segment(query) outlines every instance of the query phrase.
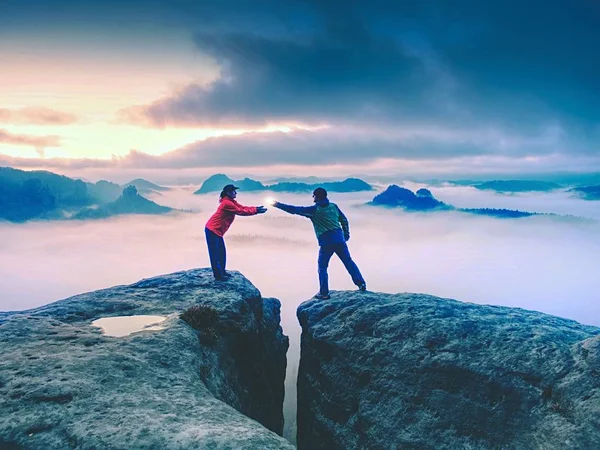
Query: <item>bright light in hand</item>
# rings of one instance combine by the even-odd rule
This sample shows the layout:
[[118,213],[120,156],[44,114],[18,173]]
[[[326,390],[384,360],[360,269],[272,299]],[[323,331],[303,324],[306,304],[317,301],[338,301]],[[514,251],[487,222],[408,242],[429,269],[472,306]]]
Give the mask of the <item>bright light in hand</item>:
[[271,206],[274,205],[275,201],[273,198],[269,197],[265,199],[265,202],[266,204]]

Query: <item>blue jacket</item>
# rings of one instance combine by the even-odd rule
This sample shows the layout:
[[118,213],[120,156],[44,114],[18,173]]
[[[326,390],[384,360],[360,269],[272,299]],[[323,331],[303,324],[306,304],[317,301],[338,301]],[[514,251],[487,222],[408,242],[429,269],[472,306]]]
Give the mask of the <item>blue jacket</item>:
[[323,199],[315,203],[315,205],[306,207],[300,206],[294,206],[276,202],[274,206],[288,213],[299,215],[309,218],[313,224],[314,229],[320,246],[332,244],[345,243],[349,238],[349,224],[347,219],[338,206],[327,199]]

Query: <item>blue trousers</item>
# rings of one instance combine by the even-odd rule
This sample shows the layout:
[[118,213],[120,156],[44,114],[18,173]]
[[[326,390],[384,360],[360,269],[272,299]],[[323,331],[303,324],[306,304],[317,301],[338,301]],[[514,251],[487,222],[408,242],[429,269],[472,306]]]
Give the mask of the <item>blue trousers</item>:
[[359,286],[365,282],[356,263],[352,259],[347,244],[344,242],[340,243],[321,245],[318,258],[318,270],[320,286],[320,294],[329,294],[328,277],[327,269],[331,258],[334,253],[339,257],[348,272],[352,278],[353,283],[357,286]]
[[226,273],[225,271],[226,263],[226,249],[223,237],[219,236],[207,228],[205,228],[205,233],[211,266],[215,278],[219,279],[224,277]]

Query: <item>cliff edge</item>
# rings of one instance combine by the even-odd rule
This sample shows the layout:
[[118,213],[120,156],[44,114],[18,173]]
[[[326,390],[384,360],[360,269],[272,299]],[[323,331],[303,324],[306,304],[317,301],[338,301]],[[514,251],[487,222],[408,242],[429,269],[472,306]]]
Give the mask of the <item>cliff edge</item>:
[[347,292],[335,292],[328,301],[311,300],[299,306],[298,315],[302,328],[301,351],[298,385],[298,449],[418,449],[565,449],[583,449],[600,448],[600,329],[536,312],[514,308],[476,305],[419,294],[390,294]]
[[[280,303],[277,299],[262,298],[259,291],[237,272],[227,283],[216,283],[208,269],[199,269],[146,279],[128,286],[120,286],[80,295],[32,310],[0,314],[0,447],[15,449],[98,449],[162,448],[167,449],[280,449],[293,447],[280,436],[283,424],[282,406],[288,341],[280,326]],[[91,322],[115,316],[161,316],[162,322],[122,337],[109,336]]]

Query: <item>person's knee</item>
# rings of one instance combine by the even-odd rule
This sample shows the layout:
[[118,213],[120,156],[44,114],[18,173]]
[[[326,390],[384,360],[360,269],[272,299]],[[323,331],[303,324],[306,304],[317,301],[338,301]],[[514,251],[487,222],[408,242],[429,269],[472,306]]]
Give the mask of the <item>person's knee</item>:
[[346,257],[340,257],[341,262],[346,266],[350,266],[354,265],[354,263],[351,257],[349,255]]

